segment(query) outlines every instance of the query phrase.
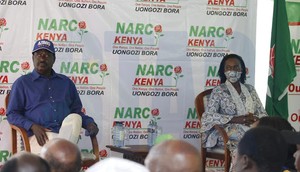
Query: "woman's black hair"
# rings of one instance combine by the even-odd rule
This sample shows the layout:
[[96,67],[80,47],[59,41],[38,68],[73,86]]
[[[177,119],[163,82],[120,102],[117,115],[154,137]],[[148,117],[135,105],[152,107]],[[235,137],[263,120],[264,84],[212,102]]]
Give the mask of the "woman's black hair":
[[236,54],[228,54],[224,56],[220,64],[218,72],[219,78],[220,76],[221,83],[225,83],[226,79],[225,72],[224,74],[225,68],[225,63],[228,59],[233,58],[238,59],[240,63],[242,68],[242,73],[240,78],[240,82],[244,84],[246,79],[246,69],[245,64],[241,56],[240,56]]

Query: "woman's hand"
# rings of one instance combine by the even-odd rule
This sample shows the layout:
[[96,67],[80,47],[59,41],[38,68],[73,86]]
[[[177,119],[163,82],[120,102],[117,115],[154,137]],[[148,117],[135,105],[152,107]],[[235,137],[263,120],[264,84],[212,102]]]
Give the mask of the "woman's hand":
[[246,115],[233,117],[230,122],[233,123],[241,124],[249,126],[259,120],[259,118],[255,116],[251,113],[250,113]]

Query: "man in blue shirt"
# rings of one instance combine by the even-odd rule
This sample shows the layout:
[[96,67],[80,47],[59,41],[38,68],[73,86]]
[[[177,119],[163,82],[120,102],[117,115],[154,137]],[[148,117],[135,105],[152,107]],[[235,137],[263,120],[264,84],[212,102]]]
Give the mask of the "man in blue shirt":
[[52,68],[55,61],[55,51],[53,43],[48,40],[44,39],[36,41],[32,53],[32,58],[34,66],[32,73],[22,76],[15,81],[10,92],[9,101],[7,112],[7,116],[8,122],[17,126],[24,128],[27,132],[31,143],[36,142],[38,146],[42,146],[51,138],[56,137],[62,134],[60,137],[65,137],[66,133],[71,133],[70,135],[75,136],[69,140],[77,143],[81,127],[86,129],[89,135],[96,135],[99,130],[93,119],[81,112],[82,104],[76,88],[73,82],[66,76],[55,72]]

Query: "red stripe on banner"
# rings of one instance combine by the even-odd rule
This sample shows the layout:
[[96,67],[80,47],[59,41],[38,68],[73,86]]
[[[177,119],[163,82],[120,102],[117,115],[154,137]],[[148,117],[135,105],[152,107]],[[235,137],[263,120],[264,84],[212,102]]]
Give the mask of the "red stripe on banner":
[[288,22],[288,25],[291,26],[299,26],[300,24],[300,22]]

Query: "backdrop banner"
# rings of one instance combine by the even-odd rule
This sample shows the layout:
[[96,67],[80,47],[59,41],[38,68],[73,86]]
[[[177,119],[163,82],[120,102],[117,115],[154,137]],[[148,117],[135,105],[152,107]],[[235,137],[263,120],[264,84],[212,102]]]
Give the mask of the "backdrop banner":
[[300,110],[299,106],[300,94],[300,16],[299,12],[300,8],[300,1],[296,2],[291,0],[287,2],[286,1],[286,6],[287,10],[289,25],[291,40],[291,44],[294,57],[295,66],[297,75],[294,80],[288,87],[288,92],[289,112],[288,116],[289,115],[288,119],[296,130],[300,132]]
[[[194,100],[197,94],[206,89],[214,87],[220,83],[217,73],[220,61],[226,53],[235,53],[242,56],[247,67],[247,82],[254,85],[256,22],[256,16],[257,0],[251,0],[125,0],[0,0],[0,113],[2,117],[1,127],[6,120],[4,102],[4,98],[17,78],[32,71],[33,67],[31,51],[35,41],[41,39],[48,39],[54,42],[56,49],[56,61],[54,65],[55,71],[66,75],[75,83],[83,103],[83,111],[94,118],[100,129],[98,137],[101,158],[109,157],[111,153],[105,146],[112,144],[111,129],[116,121],[124,121],[125,126],[130,128],[126,144],[147,144],[147,134],[146,128],[150,120],[156,120],[158,125],[162,127],[162,133],[170,133],[176,138],[185,140],[200,148],[200,124],[194,106]],[[0,165],[5,162],[11,150],[10,145],[9,128],[7,124],[6,128],[0,127]],[[91,151],[90,141],[83,130],[79,144],[82,151]],[[219,167],[222,162],[208,161],[208,166],[212,166],[212,162]]]

